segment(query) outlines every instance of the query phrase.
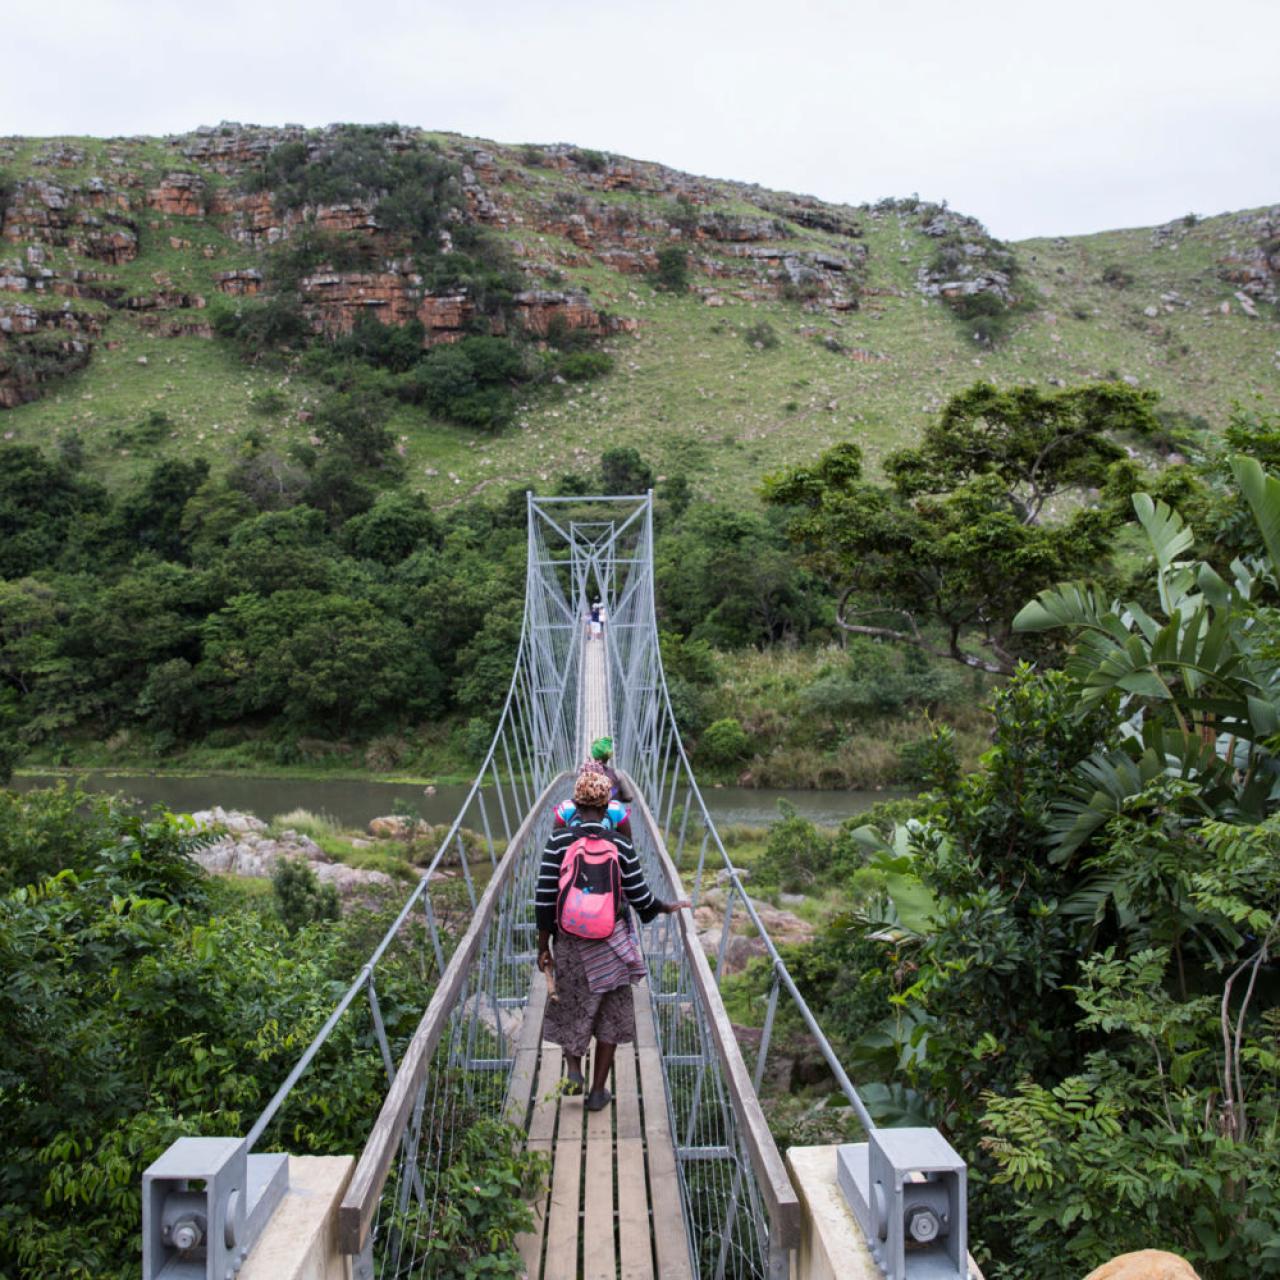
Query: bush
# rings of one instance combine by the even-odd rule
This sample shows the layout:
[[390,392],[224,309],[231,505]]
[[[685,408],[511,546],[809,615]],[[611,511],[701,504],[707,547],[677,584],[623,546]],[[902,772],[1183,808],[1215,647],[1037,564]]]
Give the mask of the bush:
[[576,164],[585,171],[593,174],[597,174],[605,171],[607,167],[607,157],[599,151],[588,149],[579,149],[572,153],[572,157]]
[[951,304],[952,313],[962,321],[971,333],[973,340],[981,345],[996,345],[1007,336],[1016,310],[995,292],[980,292],[962,296]]
[[708,726],[697,746],[697,756],[711,765],[731,765],[745,759],[751,748],[750,739],[737,719],[730,717],[715,721]]
[[280,858],[272,875],[272,886],[281,919],[289,933],[293,934],[307,925],[320,921],[337,920],[340,915],[340,906],[336,887],[331,884],[321,886],[315,873],[307,863],[298,859]]
[[830,870],[833,853],[833,837],[822,832],[812,823],[798,815],[793,805],[783,801],[778,804],[781,816],[769,829],[765,851],[758,866],[762,880],[775,884],[784,892],[799,893],[813,889]]
[[760,321],[744,330],[743,334],[744,340],[749,347],[760,350],[771,350],[779,347],[779,338],[772,325],[767,321]]
[[1119,290],[1128,289],[1134,282],[1135,278],[1132,272],[1119,264],[1113,263],[1104,268],[1101,277],[1103,283]]
[[277,388],[267,388],[253,395],[250,400],[250,407],[255,414],[265,417],[279,414],[286,410],[289,404],[288,398],[285,393]]
[[560,360],[558,370],[565,379],[572,382],[586,381],[608,374],[613,369],[614,363],[613,358],[605,352],[595,351],[576,351],[566,355]]
[[653,486],[655,479],[654,471],[642,458],[636,449],[628,446],[608,450],[602,455],[600,465],[601,484],[604,493],[611,496],[621,496],[644,493]]
[[682,293],[687,291],[689,284],[689,272],[688,253],[684,248],[677,246],[670,246],[658,251],[656,270],[652,273],[656,288],[669,292]]

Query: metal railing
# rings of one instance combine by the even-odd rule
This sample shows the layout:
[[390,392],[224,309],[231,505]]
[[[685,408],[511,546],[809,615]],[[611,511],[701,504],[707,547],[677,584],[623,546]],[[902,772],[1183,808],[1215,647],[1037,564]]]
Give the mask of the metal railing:
[[[246,1144],[251,1151],[277,1119],[283,1124],[297,1085],[330,1040],[343,1019],[364,1000],[390,1086],[398,1074],[377,994],[379,967],[403,948],[424,949],[422,973],[424,983],[437,982],[446,971],[446,951],[452,940],[442,928],[434,898],[444,878],[460,875],[472,913],[480,906],[477,880],[496,874],[500,855],[510,854],[537,799],[554,777],[569,767],[576,753],[579,660],[582,633],[577,606],[569,603],[572,580],[586,571],[566,554],[554,555],[556,526],[540,517],[530,494],[525,604],[520,643],[512,676],[489,749],[461,807],[416,886],[366,962],[250,1130]],[[533,949],[528,930],[515,925],[524,951]]]

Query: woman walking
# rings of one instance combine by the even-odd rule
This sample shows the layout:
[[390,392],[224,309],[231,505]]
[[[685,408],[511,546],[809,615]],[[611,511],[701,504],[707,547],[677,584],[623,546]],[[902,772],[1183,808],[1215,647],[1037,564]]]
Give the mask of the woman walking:
[[[686,901],[663,903],[649,890],[630,839],[606,821],[612,783],[602,771],[594,767],[578,774],[573,795],[577,821],[553,830],[543,854],[535,898],[538,931],[538,967],[544,972],[554,969],[557,998],[547,1004],[543,1037],[564,1048],[569,1094],[581,1094],[585,1084],[581,1062],[594,1036],[596,1043],[592,1081],[585,1106],[594,1112],[607,1106],[612,1096],[606,1086],[617,1044],[635,1040],[635,1020],[630,985],[647,976],[627,904],[646,922],[661,913],[672,913],[691,904]],[[601,884],[613,900],[601,902]]]

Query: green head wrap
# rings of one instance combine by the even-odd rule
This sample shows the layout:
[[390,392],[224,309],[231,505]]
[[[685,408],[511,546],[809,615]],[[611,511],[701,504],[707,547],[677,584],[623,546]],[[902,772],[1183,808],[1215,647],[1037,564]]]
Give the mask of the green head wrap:
[[613,749],[612,739],[608,737],[601,737],[593,742],[591,746],[591,755],[594,760],[606,761],[611,757]]

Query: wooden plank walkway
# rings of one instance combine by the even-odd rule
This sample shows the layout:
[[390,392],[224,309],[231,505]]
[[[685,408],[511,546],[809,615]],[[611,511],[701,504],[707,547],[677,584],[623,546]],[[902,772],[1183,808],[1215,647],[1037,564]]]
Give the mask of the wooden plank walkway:
[[[632,988],[637,1024],[637,1042],[619,1046],[609,1084],[613,1097],[609,1106],[596,1113],[585,1111],[585,1096],[562,1096],[564,1059],[561,1048],[540,1039],[547,994],[542,974],[534,973],[507,1099],[505,1117],[528,1132],[527,1147],[547,1155],[552,1164],[547,1186],[534,1201],[535,1228],[517,1240],[528,1280],[693,1280],[665,1089],[647,984]],[[584,643],[579,734],[580,758],[587,756],[591,741],[610,732],[605,640],[588,640]],[[591,1081],[591,1059],[583,1063],[584,1076]]]
[[[583,1096],[563,1096],[563,1054],[559,1047],[540,1040],[546,985],[540,974],[535,978],[505,1112],[515,1124],[527,1125],[527,1148],[545,1153],[552,1163],[547,1188],[532,1202],[536,1227],[516,1241],[530,1280],[692,1280],[689,1245],[682,1212],[665,1088],[646,984],[633,988],[638,1030],[637,1043],[619,1046],[610,1080],[611,1105],[595,1113],[586,1111]],[[590,1059],[583,1070],[590,1077]]]

